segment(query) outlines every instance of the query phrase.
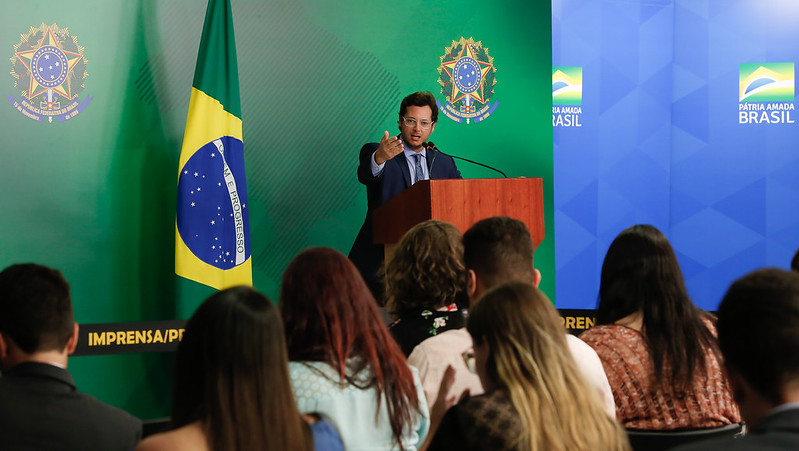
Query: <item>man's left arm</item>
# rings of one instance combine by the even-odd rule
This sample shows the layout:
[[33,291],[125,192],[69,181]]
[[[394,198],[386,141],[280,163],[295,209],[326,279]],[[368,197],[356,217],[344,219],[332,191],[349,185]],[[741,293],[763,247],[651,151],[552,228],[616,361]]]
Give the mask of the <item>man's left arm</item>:
[[461,179],[463,178],[452,157],[434,149],[432,154],[428,152],[428,159],[432,159],[430,164],[429,173],[431,179]]
[[[461,179],[463,178],[455,163],[454,158],[446,154],[449,164],[447,166],[447,174],[445,178],[450,179]],[[443,156],[445,155],[440,155]]]
[[[450,178],[457,179],[461,179],[463,178],[460,172],[457,168],[458,167],[454,166],[454,172]],[[453,164],[454,165],[454,161]]]

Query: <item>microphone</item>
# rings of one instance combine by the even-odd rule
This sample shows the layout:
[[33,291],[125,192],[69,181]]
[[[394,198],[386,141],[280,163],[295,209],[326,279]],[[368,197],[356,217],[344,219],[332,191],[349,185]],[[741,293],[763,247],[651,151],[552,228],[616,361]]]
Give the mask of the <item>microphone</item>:
[[[452,158],[458,159],[472,163],[492,170],[502,175],[503,177],[508,178],[506,174],[498,169],[469,159],[445,153],[439,150],[432,141],[428,141],[422,145],[428,150],[433,150],[444,155],[448,156]],[[429,172],[432,173],[432,168],[435,161],[436,154],[434,152],[432,160],[430,165]]]

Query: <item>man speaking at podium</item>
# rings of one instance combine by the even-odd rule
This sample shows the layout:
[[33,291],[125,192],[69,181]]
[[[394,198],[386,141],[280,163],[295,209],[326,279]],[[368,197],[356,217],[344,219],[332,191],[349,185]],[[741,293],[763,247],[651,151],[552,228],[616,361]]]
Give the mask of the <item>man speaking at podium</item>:
[[435,129],[439,111],[434,96],[429,92],[416,92],[402,99],[399,112],[398,123],[400,132],[399,136],[390,136],[387,130],[379,143],[367,143],[361,148],[357,173],[359,182],[366,185],[368,208],[364,223],[349,253],[349,257],[359,270],[380,304],[382,304],[383,285],[378,273],[384,258],[384,245],[374,244],[372,217],[373,211],[410,186],[420,180],[433,179],[462,179],[452,157],[439,152],[427,144],[428,138]]

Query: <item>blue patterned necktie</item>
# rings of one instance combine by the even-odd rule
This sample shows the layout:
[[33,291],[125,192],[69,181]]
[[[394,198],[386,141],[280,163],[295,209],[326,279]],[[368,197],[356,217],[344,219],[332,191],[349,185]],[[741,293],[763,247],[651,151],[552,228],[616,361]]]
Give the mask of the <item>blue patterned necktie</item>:
[[414,155],[413,155],[415,159],[415,177],[416,177],[415,181],[417,182],[425,179],[422,170],[421,163],[422,155],[420,154],[416,154]]

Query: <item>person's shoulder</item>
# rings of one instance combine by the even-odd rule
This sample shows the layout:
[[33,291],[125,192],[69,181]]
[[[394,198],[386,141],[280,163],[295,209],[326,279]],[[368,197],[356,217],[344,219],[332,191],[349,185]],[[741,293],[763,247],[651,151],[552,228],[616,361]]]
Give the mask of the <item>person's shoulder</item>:
[[469,349],[473,346],[471,337],[465,329],[458,329],[450,330],[424,340],[420,344],[416,346],[408,357],[408,363],[412,366],[417,368],[423,380],[428,380],[431,374],[442,374],[448,365],[460,360],[460,354]]
[[85,402],[94,412],[97,417],[102,419],[107,422],[113,422],[120,426],[135,428],[141,428],[142,423],[140,419],[121,409],[101,401],[93,396],[85,393],[79,393]]
[[454,158],[450,155],[442,152],[436,149],[432,149],[427,152],[431,152],[431,154],[436,155],[436,158],[443,158],[454,163]]
[[595,326],[581,334],[578,338],[585,342],[599,355],[600,359],[605,360],[609,359],[611,355],[617,356],[634,354],[641,351],[647,347],[645,336],[640,331],[620,325],[609,324]]
[[445,161],[445,166],[448,166],[449,171],[456,173],[460,176],[455,160],[452,156],[439,151],[434,150],[431,152],[436,152],[430,158],[434,157],[437,159],[441,158],[444,163]]
[[195,422],[172,431],[156,434],[146,438],[139,443],[135,449],[137,451],[160,451],[172,450],[179,451],[186,450],[197,451],[208,450],[209,448],[206,438],[198,422]]
[[576,358],[584,356],[592,357],[596,357],[596,352],[589,344],[579,337],[578,337],[567,332],[566,337],[567,344],[570,351]]
[[176,430],[157,434],[148,437],[144,439],[136,446],[135,451],[154,451],[179,449],[182,443],[178,437],[176,437]]
[[72,413],[71,419],[65,420],[72,423],[77,428],[81,428],[87,425],[94,425],[116,437],[127,437],[138,440],[142,433],[142,421],[124,410],[104,402],[88,394],[77,391],[66,397],[61,397],[62,408]]
[[445,331],[430,338],[423,341],[423,343],[427,342],[434,343],[463,343],[467,342],[471,347],[472,340],[470,335],[465,327],[463,328],[453,329]]
[[[456,405],[458,418],[465,430],[482,430],[488,432],[494,429],[493,433],[499,435],[494,439],[489,439],[485,443],[495,442],[500,443],[503,437],[507,438],[515,436],[522,427],[520,418],[508,395],[499,390],[494,390],[487,393],[467,398]],[[479,437],[473,437],[476,441]]]
[[603,324],[601,325],[596,325],[581,333],[578,338],[583,341],[590,344],[593,342],[601,342],[618,335],[626,332],[624,331],[635,331],[626,327],[614,324]]
[[300,379],[324,380],[330,378],[338,379],[338,375],[336,371],[332,366],[325,362],[309,361],[289,361],[288,366],[290,378],[293,380]]
[[468,332],[465,328],[447,330],[424,340],[415,347],[409,358],[415,354],[437,353],[442,351],[462,352],[461,347],[472,347],[472,339]]
[[467,409],[482,408],[486,406],[497,405],[512,405],[509,396],[501,390],[491,390],[491,391],[468,397],[464,399],[457,404],[461,409]]
[[361,148],[360,153],[363,154],[369,154],[373,152],[379,147],[379,143],[371,142],[369,142],[364,144]]

